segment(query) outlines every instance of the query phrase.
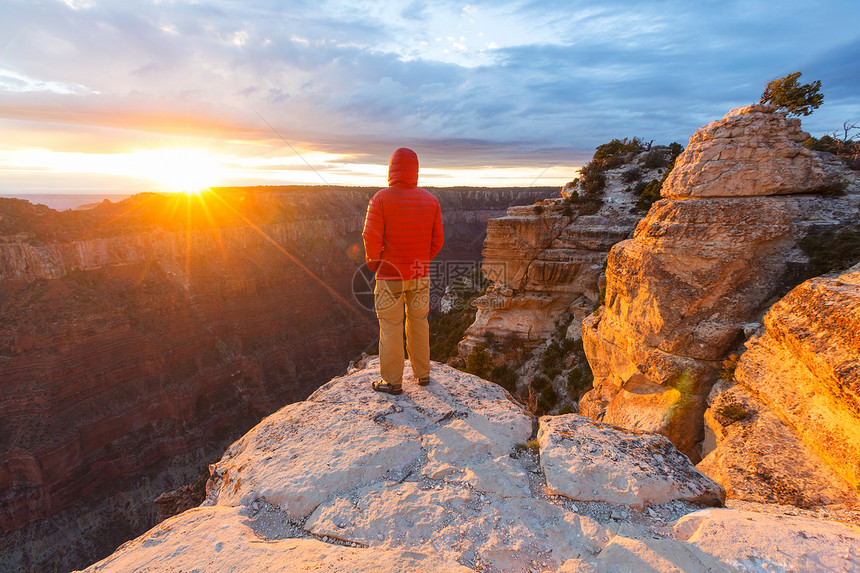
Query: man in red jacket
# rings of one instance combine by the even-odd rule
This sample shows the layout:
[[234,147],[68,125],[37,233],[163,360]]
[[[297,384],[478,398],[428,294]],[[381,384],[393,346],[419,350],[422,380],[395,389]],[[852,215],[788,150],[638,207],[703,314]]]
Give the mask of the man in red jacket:
[[364,229],[362,233],[368,267],[377,274],[374,295],[375,310],[380,324],[379,354],[382,380],[372,383],[375,390],[392,394],[401,394],[404,365],[403,334],[404,308],[406,312],[406,343],[414,377],[420,386],[429,384],[430,365],[429,350],[429,264],[443,246],[444,237],[439,202],[431,193],[417,186],[419,165],[416,153],[410,149],[400,148],[392,154],[389,165],[389,187],[378,191],[369,202]]

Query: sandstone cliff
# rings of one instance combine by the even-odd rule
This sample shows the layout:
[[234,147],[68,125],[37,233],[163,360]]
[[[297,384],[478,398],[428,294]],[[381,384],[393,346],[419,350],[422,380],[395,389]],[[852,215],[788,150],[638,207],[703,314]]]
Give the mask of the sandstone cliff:
[[748,341],[732,381],[715,387],[705,416],[713,438],[706,441],[706,457],[698,467],[725,485],[732,497],[805,506],[841,503],[860,504],[860,327],[860,264],[837,276],[817,278],[804,282],[773,306],[765,316],[762,331]]
[[[634,188],[642,189],[651,181],[663,177],[668,158],[662,156],[669,148],[655,148],[650,151],[619,153],[612,157],[612,167],[600,171],[606,182],[600,191],[586,191],[580,183],[563,188],[561,197],[543,200],[534,205],[511,207],[505,216],[488,220],[481,272],[492,283],[485,293],[473,302],[478,311],[459,344],[459,361],[468,365],[484,352],[492,365],[485,370],[470,370],[502,384],[539,412],[572,411],[580,395],[591,385],[588,366],[580,344],[581,320],[591,313],[601,298],[601,281],[609,249],[618,242],[629,237],[642,214],[637,204],[641,200]],[[649,164],[656,154],[661,156],[657,164]]]
[[723,489],[702,474],[663,436],[627,431],[575,415],[535,419],[498,386],[436,363],[427,389],[408,382],[403,395],[394,397],[373,392],[368,385],[380,375],[375,358],[349,375],[332,380],[304,401],[286,407],[264,420],[230,448],[212,469],[205,504],[164,522],[86,570],[91,572],[188,570],[205,571],[381,571],[407,572],[446,571],[555,571],[680,570],[692,572],[777,569],[788,570],[850,569],[859,563],[860,527],[825,521],[720,508]]
[[757,320],[774,300],[799,280],[807,259],[797,245],[811,231],[842,226],[857,219],[860,185],[858,177],[824,155],[803,148],[799,121],[764,105],[734,109],[721,120],[697,130],[663,187],[663,197],[637,226],[633,238],[613,246],[608,258],[605,306],[582,322],[585,351],[595,376],[595,388],[580,401],[580,412],[593,418],[625,427],[657,432],[667,436],[694,461],[700,460],[699,443],[704,439],[703,418],[707,398],[728,352],[744,339],[744,328]]
[[[207,201],[205,210],[196,198],[143,195],[81,213],[59,213],[16,200],[2,200],[0,207],[0,431],[0,568],[35,571],[84,565],[155,523],[154,497],[191,481],[233,440],[278,406],[302,399],[374,342],[376,320],[353,299],[353,274],[363,258],[360,235],[370,189],[286,190],[234,189]],[[474,261],[478,255],[486,220],[518,202],[532,202],[548,190],[463,190],[437,190],[444,209],[447,239],[442,261]]]
[[[594,204],[583,206],[562,197],[541,201],[537,204],[511,207],[505,216],[488,220],[482,265],[484,276],[494,283],[484,295],[474,302],[478,310],[474,324],[468,329],[460,347],[460,355],[465,357],[489,333],[500,339],[512,337],[526,344],[535,345],[545,341],[556,328],[556,321],[566,312],[572,312],[578,322],[589,313],[599,297],[598,279],[602,272],[607,254],[612,245],[628,237],[640,217],[633,208],[636,197],[631,193],[622,191],[625,185],[620,180],[624,167],[610,171],[610,183]],[[646,173],[641,176],[647,180],[650,174]]]

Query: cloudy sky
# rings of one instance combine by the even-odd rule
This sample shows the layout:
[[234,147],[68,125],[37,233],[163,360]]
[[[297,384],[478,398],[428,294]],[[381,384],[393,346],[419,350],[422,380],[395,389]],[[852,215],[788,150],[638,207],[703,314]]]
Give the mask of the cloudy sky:
[[653,0],[390,1],[380,0],[2,0],[0,14],[0,193],[53,192],[128,192],[226,184],[384,184],[388,157],[396,147],[409,146],[419,152],[424,185],[556,185],[572,179],[597,145],[613,138],[638,136],[656,143],[685,142],[696,129],[736,106],[756,102],[767,81],[801,69],[804,81],[821,80],[826,103],[803,123],[814,136],[834,131],[847,119],[860,120],[860,7],[856,0],[811,1]]

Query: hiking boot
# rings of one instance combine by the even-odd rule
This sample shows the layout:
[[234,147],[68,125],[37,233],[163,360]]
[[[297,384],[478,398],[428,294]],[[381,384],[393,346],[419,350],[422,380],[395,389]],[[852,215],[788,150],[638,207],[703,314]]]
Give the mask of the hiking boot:
[[373,390],[380,392],[396,395],[402,394],[402,385],[399,384],[395,385],[390,384],[383,380],[378,380],[374,382],[373,381],[372,386]]
[[421,386],[425,386],[429,385],[430,381],[429,375],[428,377],[426,377],[418,378],[417,384]]

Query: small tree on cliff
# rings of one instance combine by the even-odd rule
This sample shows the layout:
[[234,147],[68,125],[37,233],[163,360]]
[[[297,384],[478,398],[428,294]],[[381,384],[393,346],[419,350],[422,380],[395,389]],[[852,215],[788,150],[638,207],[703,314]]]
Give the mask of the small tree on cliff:
[[759,103],[768,103],[773,104],[787,111],[789,115],[798,115],[808,116],[823,103],[824,96],[820,93],[821,81],[817,80],[808,84],[799,84],[798,80],[802,73],[798,71],[767,83]]

